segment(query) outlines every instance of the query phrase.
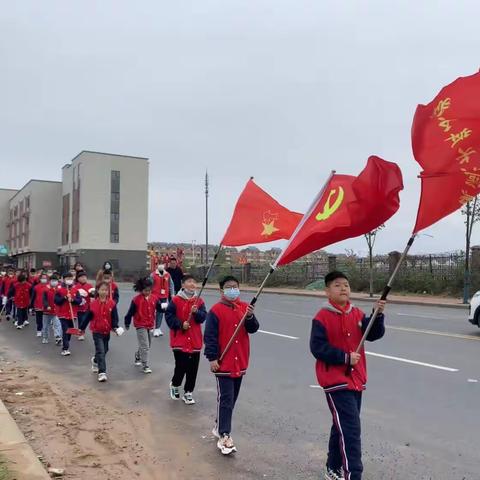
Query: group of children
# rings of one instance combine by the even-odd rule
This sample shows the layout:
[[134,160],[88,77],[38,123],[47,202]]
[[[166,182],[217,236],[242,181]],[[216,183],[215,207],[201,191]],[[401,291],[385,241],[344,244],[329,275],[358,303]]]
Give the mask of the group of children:
[[[188,406],[195,403],[193,396],[202,348],[217,382],[217,418],[212,434],[218,438],[217,447],[225,456],[237,450],[231,436],[233,412],[249,362],[250,352],[249,336],[259,330],[259,323],[254,312],[254,306],[240,300],[239,280],[230,275],[220,281],[220,300],[207,311],[204,301],[198,296],[196,280],[186,273],[176,286],[162,264],[154,273],[137,281],[133,287],[136,293],[124,318],[125,329],[135,328],[138,345],[133,361],[146,375],[152,372],[149,363],[149,352],[153,336],[163,335],[160,328],[163,315],[170,330],[170,344],[175,360],[175,366],[170,385],[170,396],[172,400],[182,399]],[[325,476],[326,480],[360,480],[362,475],[360,421],[361,398],[367,381],[365,353],[362,347],[359,353],[355,351],[370,320],[362,311],[350,304],[350,289],[347,278],[342,272],[331,272],[324,278],[328,301],[313,319],[310,342],[310,350],[317,361],[316,370],[318,380],[325,392],[333,420]],[[69,347],[72,331],[83,340],[85,330],[89,324],[95,347],[95,354],[91,360],[92,371],[98,374],[98,381],[103,382],[107,380],[106,360],[111,332],[121,336],[125,331],[119,324],[118,302],[119,290],[113,279],[111,265],[105,264],[98,274],[95,287],[90,284],[81,265],[77,264],[74,269],[63,274],[62,281],[55,272],[16,272],[10,269],[0,275],[0,291],[3,297],[3,310],[9,319],[15,314],[15,325],[20,330],[27,323],[29,307],[35,311],[38,334],[46,344],[49,340],[49,331],[53,328],[56,343],[62,346],[62,356],[70,355]],[[373,341],[382,337],[385,331],[383,312],[385,301],[379,301],[377,305],[380,313],[366,340]],[[179,390],[184,383],[182,397]],[[77,320],[78,331],[74,332]]]

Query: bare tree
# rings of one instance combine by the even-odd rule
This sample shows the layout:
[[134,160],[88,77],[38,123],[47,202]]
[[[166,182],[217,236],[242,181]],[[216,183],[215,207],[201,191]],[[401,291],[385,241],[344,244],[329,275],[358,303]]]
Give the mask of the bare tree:
[[377,233],[386,226],[383,224],[376,229],[364,235],[367,242],[369,253],[369,291],[370,297],[373,297],[374,290],[374,286],[373,284],[374,280],[373,275],[373,252],[376,240]]
[[480,203],[477,196],[471,201],[465,204],[464,208],[462,210],[462,215],[466,216],[465,224],[466,228],[465,233],[465,255],[464,278],[463,303],[467,304],[469,300],[470,296],[471,266],[471,239],[474,225],[480,220]]

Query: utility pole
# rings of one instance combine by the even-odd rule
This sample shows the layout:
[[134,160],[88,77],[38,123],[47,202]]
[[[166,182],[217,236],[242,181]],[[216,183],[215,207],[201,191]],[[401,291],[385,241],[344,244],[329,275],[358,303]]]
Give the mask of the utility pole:
[[206,219],[205,217],[206,223],[206,244],[205,261],[205,265],[208,265],[209,261],[209,255],[208,250],[209,246],[208,233],[208,204],[209,186],[209,182],[208,171],[207,169],[205,176],[205,205]]

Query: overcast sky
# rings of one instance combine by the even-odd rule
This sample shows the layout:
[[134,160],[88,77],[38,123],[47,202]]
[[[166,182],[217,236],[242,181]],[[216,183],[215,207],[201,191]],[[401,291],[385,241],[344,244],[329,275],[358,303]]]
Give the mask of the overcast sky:
[[[218,243],[227,226],[236,198],[250,176],[288,208],[304,212],[333,167],[340,173],[358,174],[372,153],[399,164],[403,171],[405,187],[401,209],[378,238],[378,252],[403,249],[414,223],[419,194],[418,167],[411,154],[410,126],[417,103],[429,103],[441,87],[458,77],[476,72],[480,66],[479,1],[292,0],[94,1],[33,1],[5,2],[0,12],[0,52],[2,65],[0,79],[0,187],[19,188],[31,178],[59,180],[61,166],[83,149],[150,157],[150,240],[204,242],[203,176],[207,167],[211,178],[210,240]],[[449,251],[463,248],[463,222],[458,212],[426,231],[434,237],[420,237],[415,248],[417,252]],[[340,252],[347,248],[365,253],[365,241],[361,238],[334,245],[329,250]],[[472,241],[480,244],[480,225]]]

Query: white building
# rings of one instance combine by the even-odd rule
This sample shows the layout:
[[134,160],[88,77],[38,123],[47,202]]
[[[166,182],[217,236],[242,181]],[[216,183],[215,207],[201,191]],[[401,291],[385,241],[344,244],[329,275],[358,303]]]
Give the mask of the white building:
[[2,258],[5,256],[1,253],[6,249],[8,250],[9,235],[10,231],[8,226],[10,219],[10,200],[12,196],[16,194],[18,190],[8,189],[0,189],[0,258],[4,259]]
[[94,272],[107,260],[111,262],[115,271],[121,274],[135,274],[145,271],[147,243],[148,217],[148,176],[149,168],[148,159],[144,158],[87,151],[83,151],[62,169],[62,209],[60,217],[61,231],[61,239],[58,250],[61,265],[71,265],[76,261],[80,261],[90,273]]
[[22,268],[27,268],[31,266],[44,267],[49,267],[57,265],[57,247],[60,241],[59,217],[61,219],[61,200],[62,184],[59,182],[39,180],[30,180],[25,186],[11,196],[9,203],[9,217],[7,222],[9,255],[15,258],[18,266]]

